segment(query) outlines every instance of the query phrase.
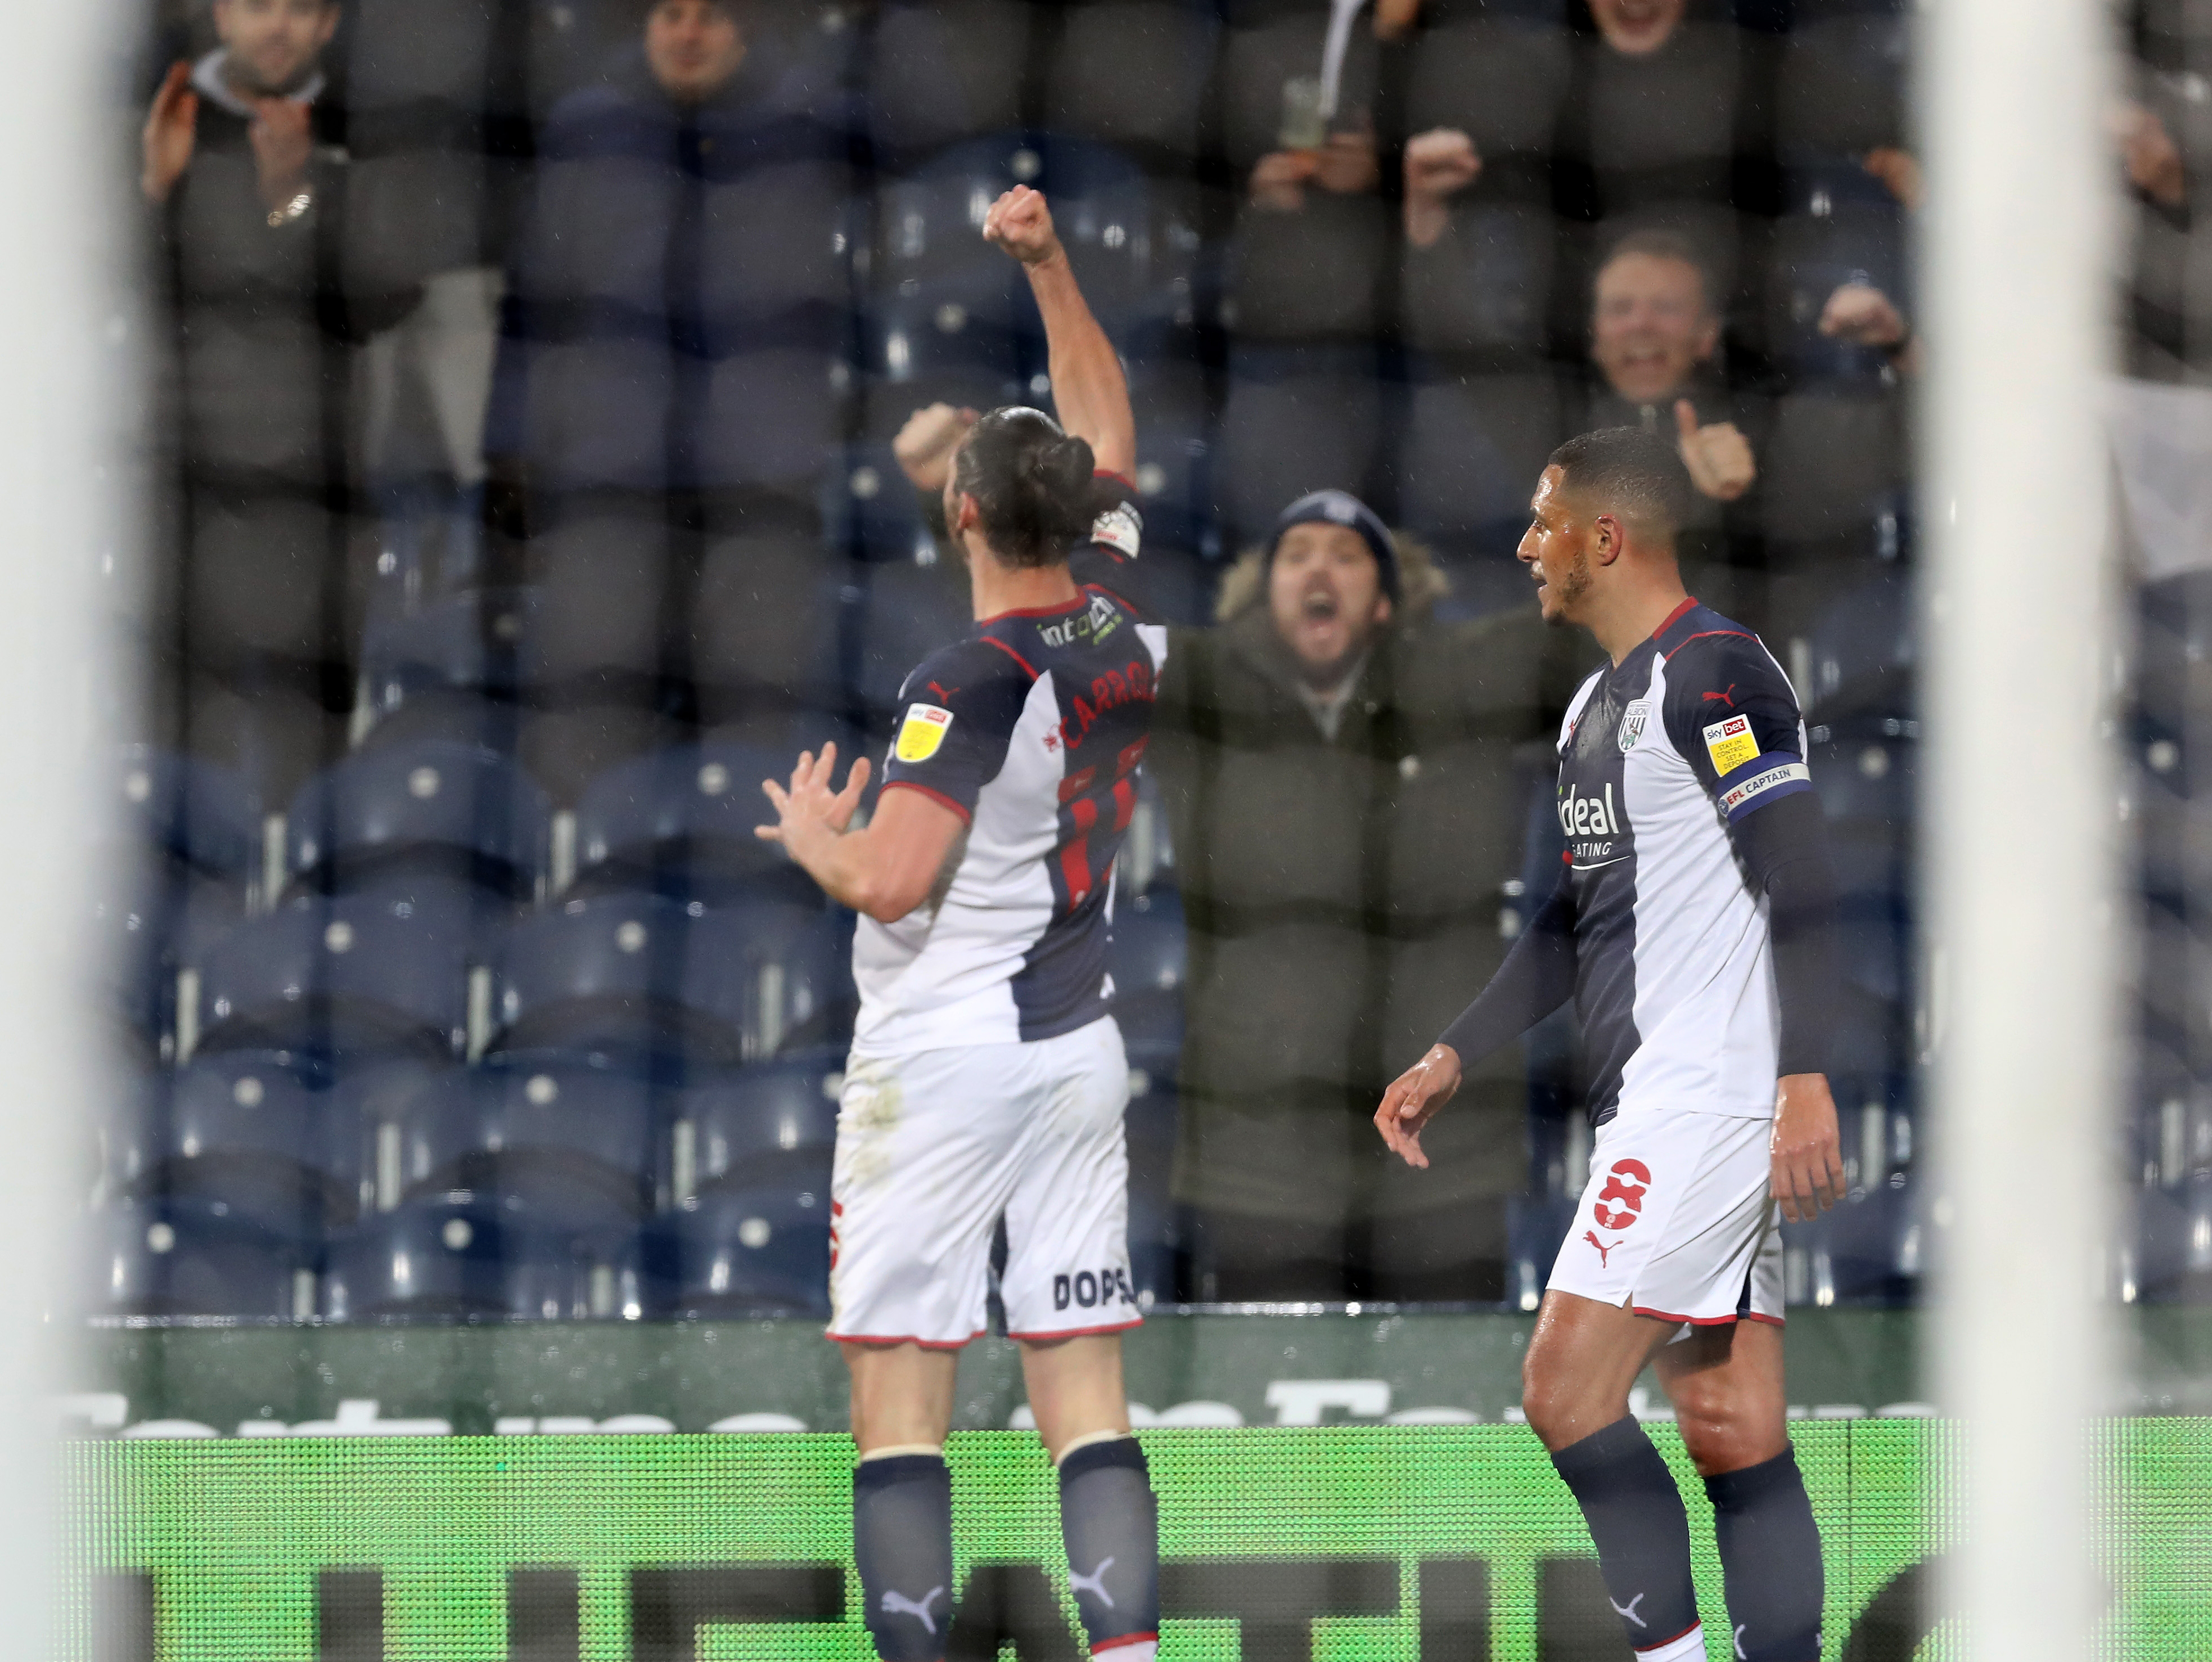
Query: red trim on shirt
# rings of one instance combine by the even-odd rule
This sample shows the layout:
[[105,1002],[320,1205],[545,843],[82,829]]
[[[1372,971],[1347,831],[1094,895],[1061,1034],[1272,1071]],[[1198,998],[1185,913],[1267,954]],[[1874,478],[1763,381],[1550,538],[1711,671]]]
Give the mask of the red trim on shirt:
[[1666,617],[1652,632],[1655,636],[1663,632],[1699,604],[1694,597],[1686,597],[1684,600]]
[[1078,599],[1064,605],[1039,607],[1011,609],[978,620],[985,625],[1011,618],[1034,618],[1062,616],[1079,609],[1085,604],[1079,588]]
[[1039,672],[1015,648],[994,636],[987,635],[978,637],[982,641],[997,648],[1009,655],[1029,674],[1032,680],[1037,679]]
[[1757,641],[1758,637],[1750,631],[1732,630],[1702,631],[1686,636],[1674,648],[1665,651],[1662,655],[1668,660],[1690,642],[1700,638],[1720,637],[1747,638]]
[[1111,470],[1097,467],[1094,471],[1094,479],[1109,479],[1126,486],[1133,490],[1139,489],[1133,477]]
[[925,784],[912,780],[895,779],[887,782],[882,788],[885,791],[902,788],[919,792],[955,813],[964,825],[972,824],[972,813],[951,798]]

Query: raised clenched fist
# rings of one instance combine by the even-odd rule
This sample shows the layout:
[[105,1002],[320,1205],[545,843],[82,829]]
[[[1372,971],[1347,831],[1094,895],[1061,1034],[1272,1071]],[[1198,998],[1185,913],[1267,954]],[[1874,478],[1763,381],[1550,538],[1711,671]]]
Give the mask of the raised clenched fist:
[[1747,438],[1730,423],[1700,425],[1692,403],[1686,398],[1675,403],[1679,452],[1694,486],[1705,496],[1721,502],[1734,502],[1747,490],[1756,478],[1755,462]]
[[920,490],[933,495],[942,490],[950,472],[951,459],[959,442],[978,418],[978,411],[939,402],[914,411],[893,440],[893,454],[908,478]]
[[1000,196],[988,212],[982,230],[986,239],[1027,265],[1041,265],[1060,254],[1061,249],[1044,196],[1026,186],[1018,186]]

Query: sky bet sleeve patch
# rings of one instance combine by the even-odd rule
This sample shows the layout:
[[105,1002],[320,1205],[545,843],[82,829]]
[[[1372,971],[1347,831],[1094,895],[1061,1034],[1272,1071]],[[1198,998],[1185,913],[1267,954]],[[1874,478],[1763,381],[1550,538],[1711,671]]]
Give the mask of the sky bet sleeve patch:
[[1702,735],[1717,774],[1723,776],[1762,753],[1747,715],[1738,715],[1705,727]]
[[952,712],[942,707],[924,703],[910,705],[898,732],[894,752],[896,760],[915,764],[927,761],[938,752],[954,719]]

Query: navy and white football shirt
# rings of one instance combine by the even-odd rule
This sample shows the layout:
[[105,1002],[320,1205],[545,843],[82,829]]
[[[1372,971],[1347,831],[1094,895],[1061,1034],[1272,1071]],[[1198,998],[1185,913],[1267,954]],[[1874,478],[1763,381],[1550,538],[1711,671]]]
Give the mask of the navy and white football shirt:
[[1620,1111],[1674,1107],[1739,1117],[1770,1117],[1773,1111],[1780,1018],[1764,895],[1747,881],[1726,827],[1785,796],[1810,789],[1803,722],[1786,676],[1753,634],[1688,600],[1618,666],[1604,666],[1579,689],[1562,727],[1558,801],[1574,902],[1577,1012],[1583,1028],[1593,1118],[1601,1124]]
[[1165,629],[1137,622],[1135,613],[1104,587],[1088,584],[1066,608],[1006,613],[982,622],[970,638],[933,654],[908,677],[883,788],[921,790],[956,812],[967,825],[966,843],[942,898],[890,925],[860,918],[853,960],[861,999],[853,1050],[855,1056],[885,1056],[953,1045],[1036,1040],[1073,1031],[1110,1013],[1108,966],[1113,862],[1136,806],[1136,773],[1149,738],[1156,681],[1167,654]]

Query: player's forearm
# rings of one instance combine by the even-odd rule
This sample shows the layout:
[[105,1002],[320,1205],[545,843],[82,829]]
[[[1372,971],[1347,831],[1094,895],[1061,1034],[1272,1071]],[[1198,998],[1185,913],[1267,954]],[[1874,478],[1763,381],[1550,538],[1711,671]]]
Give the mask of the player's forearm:
[[1098,468],[1127,477],[1134,469],[1134,422],[1125,377],[1115,350],[1088,307],[1063,250],[1025,269],[1047,330],[1049,374],[1058,414],[1064,428],[1091,443]]
[[1501,1048],[1565,1003],[1573,995],[1577,967],[1571,880],[1564,873],[1559,886],[1536,913],[1494,976],[1468,1008],[1445,1029],[1437,1041],[1455,1050],[1463,1065],[1470,1065]]
[[834,901],[883,923],[896,922],[927,898],[927,878],[917,882],[902,861],[889,859],[867,829],[836,833],[817,824],[794,836],[787,834],[784,843],[793,857]]
[[1766,897],[1780,1022],[1778,1075],[1825,1075],[1829,1066],[1838,996],[1833,944],[1836,885],[1826,845],[1824,818],[1816,796],[1808,791],[1774,801],[1732,827],[1736,846]]

